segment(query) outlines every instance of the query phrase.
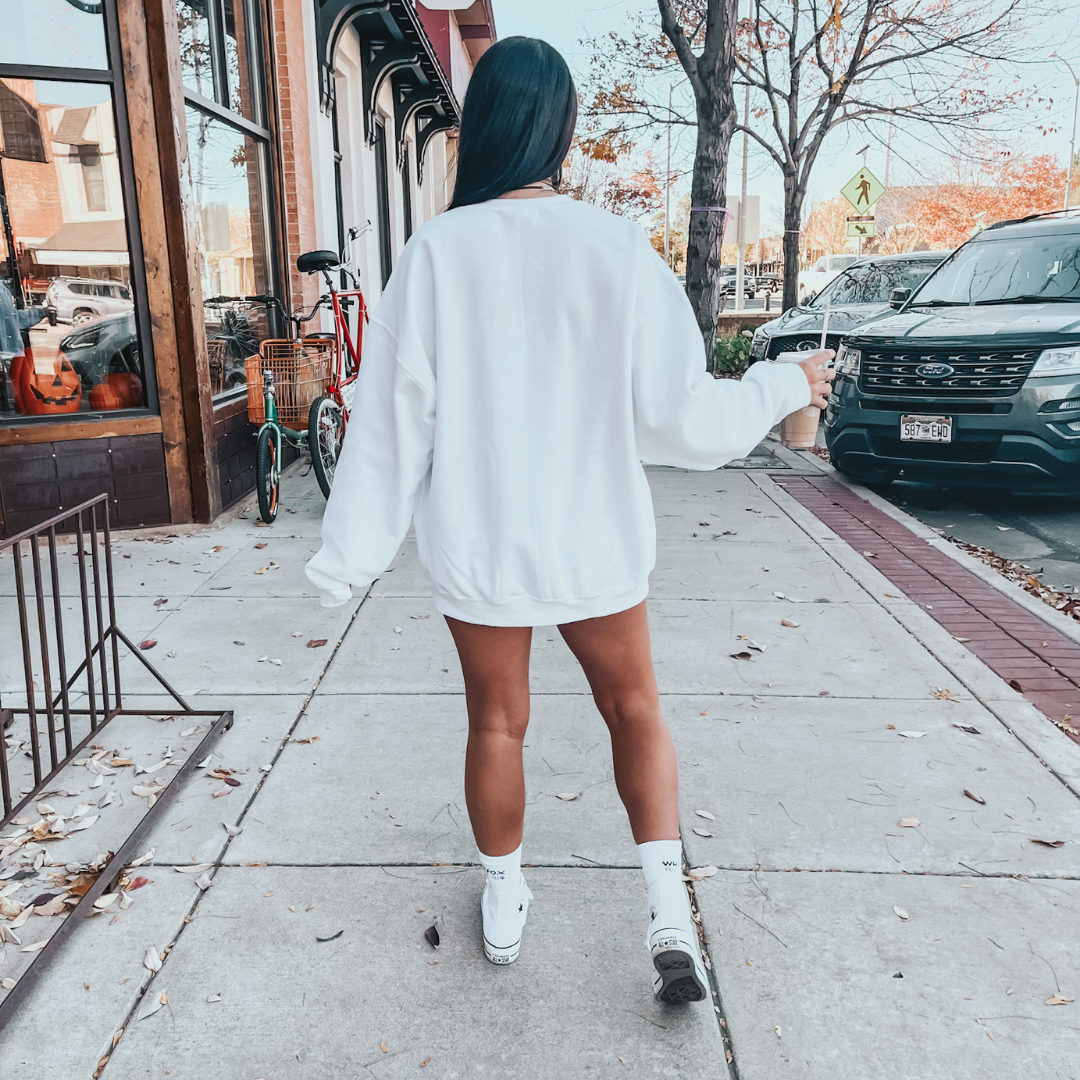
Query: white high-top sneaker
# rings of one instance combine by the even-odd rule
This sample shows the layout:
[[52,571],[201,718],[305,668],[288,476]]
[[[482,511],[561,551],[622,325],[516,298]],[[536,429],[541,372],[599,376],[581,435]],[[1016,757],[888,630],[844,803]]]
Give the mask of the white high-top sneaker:
[[491,963],[502,965],[509,964],[516,960],[520,951],[522,931],[527,918],[529,903],[533,897],[522,875],[518,889],[504,892],[496,892],[485,884],[481,902],[485,956]]
[[646,941],[656,973],[653,986],[655,999],[670,1004],[682,1004],[704,1000],[708,995],[707,978],[701,961],[697,933],[691,916],[689,900],[680,880],[677,890],[658,882],[649,890],[650,920]]

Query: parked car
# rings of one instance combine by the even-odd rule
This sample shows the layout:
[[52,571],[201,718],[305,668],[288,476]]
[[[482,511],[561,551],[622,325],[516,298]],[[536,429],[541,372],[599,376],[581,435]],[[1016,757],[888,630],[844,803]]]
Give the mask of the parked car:
[[893,293],[900,312],[848,334],[837,355],[837,376],[825,415],[825,438],[835,465],[848,476],[867,483],[886,483],[897,479],[1013,490],[1080,491],[1080,215],[1059,212],[995,224],[980,232],[949,256],[911,295],[904,288]]
[[851,266],[860,259],[856,254],[830,254],[820,257],[811,269],[799,273],[797,283],[797,292],[800,303],[819,292],[843,270]]
[[78,327],[60,341],[60,351],[68,360],[79,377],[84,389],[88,393],[101,384],[111,375],[134,375],[142,380],[142,371],[134,313],[130,313],[102,317],[90,324]]
[[780,275],[776,272],[763,272],[755,276],[755,287],[758,292],[765,293],[775,293],[781,291],[783,286]]
[[104,316],[133,311],[134,305],[130,287],[122,282],[66,277],[56,277],[49,285],[45,294],[45,306],[56,311],[56,318],[61,322],[79,324]]
[[[733,296],[737,278],[737,266],[721,266],[719,272],[719,279],[722,286],[721,296]],[[745,299],[753,299],[755,295],[755,284],[753,275],[744,271],[743,290]]]
[[831,306],[826,346],[836,350],[845,335],[856,327],[893,315],[896,310],[889,305],[892,291],[897,288],[915,289],[947,256],[949,252],[920,252],[897,255],[866,257],[846,269],[810,301],[791,308],[778,318],[762,325],[754,331],[749,362],[772,358],[783,351],[810,351],[819,348],[826,302]]

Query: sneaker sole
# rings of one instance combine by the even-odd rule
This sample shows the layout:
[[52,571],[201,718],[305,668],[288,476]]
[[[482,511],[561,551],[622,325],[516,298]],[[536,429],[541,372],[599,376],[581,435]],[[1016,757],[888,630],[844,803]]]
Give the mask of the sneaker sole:
[[492,963],[500,966],[510,964],[516,960],[520,952],[521,941],[520,939],[511,946],[504,948],[499,948],[494,946],[484,937],[484,952],[487,959]]
[[707,995],[707,989],[698,974],[696,961],[692,954],[682,949],[669,949],[656,953],[653,957],[653,962],[660,980],[660,986],[654,989],[655,998],[669,1004],[679,1005],[704,1000]]

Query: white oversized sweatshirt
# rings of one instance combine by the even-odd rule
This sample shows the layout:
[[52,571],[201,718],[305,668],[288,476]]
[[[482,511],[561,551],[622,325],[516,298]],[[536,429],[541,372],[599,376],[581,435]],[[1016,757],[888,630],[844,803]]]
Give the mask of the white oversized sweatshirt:
[[528,199],[500,199],[447,212],[422,227],[410,240],[367,329],[353,407],[322,526],[323,546],[306,568],[326,607],[347,602],[351,585],[362,592],[388,567],[414,519],[419,558],[430,579],[437,610],[464,622],[501,626],[551,625],[617,613],[644,600],[655,559],[655,526],[650,492],[641,462],[711,471],[750,452],[777,420],[810,402],[808,382],[798,366],[757,363],[739,383],[707,375],[700,333],[684,291],[638,225],[562,195]]

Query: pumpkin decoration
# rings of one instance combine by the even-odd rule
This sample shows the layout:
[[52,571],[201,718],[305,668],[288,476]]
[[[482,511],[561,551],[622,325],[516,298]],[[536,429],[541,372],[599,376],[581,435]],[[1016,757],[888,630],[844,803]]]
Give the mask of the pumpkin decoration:
[[25,415],[61,414],[79,411],[83,392],[80,377],[64,354],[60,353],[52,360],[36,360],[28,348],[24,354],[12,358],[10,364],[11,377],[15,388],[17,409]]
[[143,386],[138,376],[132,373],[111,373],[104,376],[103,381],[92,387],[89,393],[89,403],[91,410],[112,410],[139,406],[142,400]]

